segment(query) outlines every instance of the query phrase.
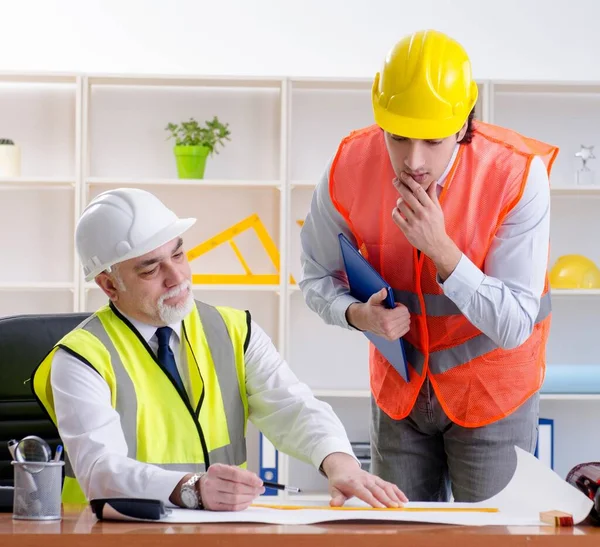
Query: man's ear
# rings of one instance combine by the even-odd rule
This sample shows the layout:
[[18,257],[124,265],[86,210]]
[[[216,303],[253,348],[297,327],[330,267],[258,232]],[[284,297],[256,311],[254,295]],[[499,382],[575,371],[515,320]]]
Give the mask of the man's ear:
[[109,298],[111,301],[116,302],[118,298],[119,291],[114,279],[109,275],[105,272],[101,272],[95,279],[96,283]]
[[468,119],[464,124],[460,130],[457,134],[457,142],[461,142],[464,137],[467,131],[468,127]]

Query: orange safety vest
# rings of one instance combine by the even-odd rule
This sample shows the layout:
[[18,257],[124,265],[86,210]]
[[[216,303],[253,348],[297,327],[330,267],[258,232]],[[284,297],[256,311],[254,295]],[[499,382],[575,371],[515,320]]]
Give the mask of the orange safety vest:
[[[464,427],[483,426],[509,415],[541,387],[545,373],[545,349],[551,318],[548,272],[539,311],[531,337],[514,349],[502,349],[472,324],[443,292],[436,280],[436,269],[432,261],[413,247],[393,221],[391,214],[399,195],[392,182],[395,177],[381,129],[375,125],[353,132],[341,142],[330,171],[329,187],[332,203],[344,218],[357,241],[362,254],[393,288],[395,300],[407,306],[411,315],[410,331],[403,337],[409,366],[409,383],[405,381],[371,343],[369,353],[371,391],[379,407],[393,419],[402,419],[410,413],[427,375],[442,407],[452,421]],[[448,235],[468,258],[483,271],[488,250],[499,227],[522,196],[532,158],[541,155],[549,174],[558,148],[493,125],[475,121],[472,143],[461,146],[440,196]]]

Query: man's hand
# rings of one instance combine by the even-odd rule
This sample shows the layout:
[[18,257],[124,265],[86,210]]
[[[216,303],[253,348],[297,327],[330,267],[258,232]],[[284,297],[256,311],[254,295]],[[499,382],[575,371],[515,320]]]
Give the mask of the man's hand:
[[257,497],[264,493],[265,489],[262,481],[256,474],[238,467],[224,464],[212,464],[200,480],[200,494],[205,509],[220,511],[240,511],[246,509],[253,501]]
[[377,293],[373,294],[366,303],[354,303],[350,305],[346,311],[346,317],[349,323],[356,328],[363,331],[368,331],[391,341],[399,339],[407,333],[410,327],[410,315],[408,309],[404,305],[397,303],[394,309],[386,308],[382,303],[387,296],[387,289],[382,289]]
[[344,453],[333,453],[326,457],[322,464],[323,470],[329,479],[329,489],[331,497],[330,506],[338,507],[344,505],[345,501],[352,497],[356,497],[374,507],[399,507],[408,501],[405,495],[393,484],[385,481],[361,469],[355,459]]
[[443,212],[437,196],[436,182],[431,183],[427,191],[411,177],[402,172],[400,180],[395,180],[394,184],[400,195],[392,214],[393,221],[402,231],[410,243],[416,248],[420,250],[434,262],[440,276],[444,280],[453,272],[461,258],[462,253],[446,233]]

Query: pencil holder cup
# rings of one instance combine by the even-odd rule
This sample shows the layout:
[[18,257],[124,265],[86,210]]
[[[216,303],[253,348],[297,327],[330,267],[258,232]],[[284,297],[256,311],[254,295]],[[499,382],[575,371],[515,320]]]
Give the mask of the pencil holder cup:
[[14,468],[14,486],[13,519],[30,520],[61,520],[62,469],[65,461],[39,462],[23,462],[11,461]]

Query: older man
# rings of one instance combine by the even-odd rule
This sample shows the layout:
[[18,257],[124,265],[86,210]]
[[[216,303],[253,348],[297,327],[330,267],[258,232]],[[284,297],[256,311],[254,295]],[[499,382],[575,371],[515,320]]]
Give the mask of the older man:
[[182,234],[193,225],[196,219],[180,219],[151,193],[133,189],[117,189],[100,194],[84,211],[76,229],[76,244],[87,281],[94,279],[110,301],[58,342],[34,373],[34,391],[58,428],[69,458],[62,500],[69,502],[106,497],[135,497],[159,499],[177,506],[218,510],[243,510],[265,490],[260,478],[246,469],[246,430],[248,418],[281,450],[310,463],[328,477],[332,505],[341,505],[353,495],[374,506],[397,506],[407,500],[398,488],[362,470],[353,454],[343,427],[328,405],[315,399],[305,385],[300,383],[248,312],[194,301],[191,289],[191,270],[183,246]]

